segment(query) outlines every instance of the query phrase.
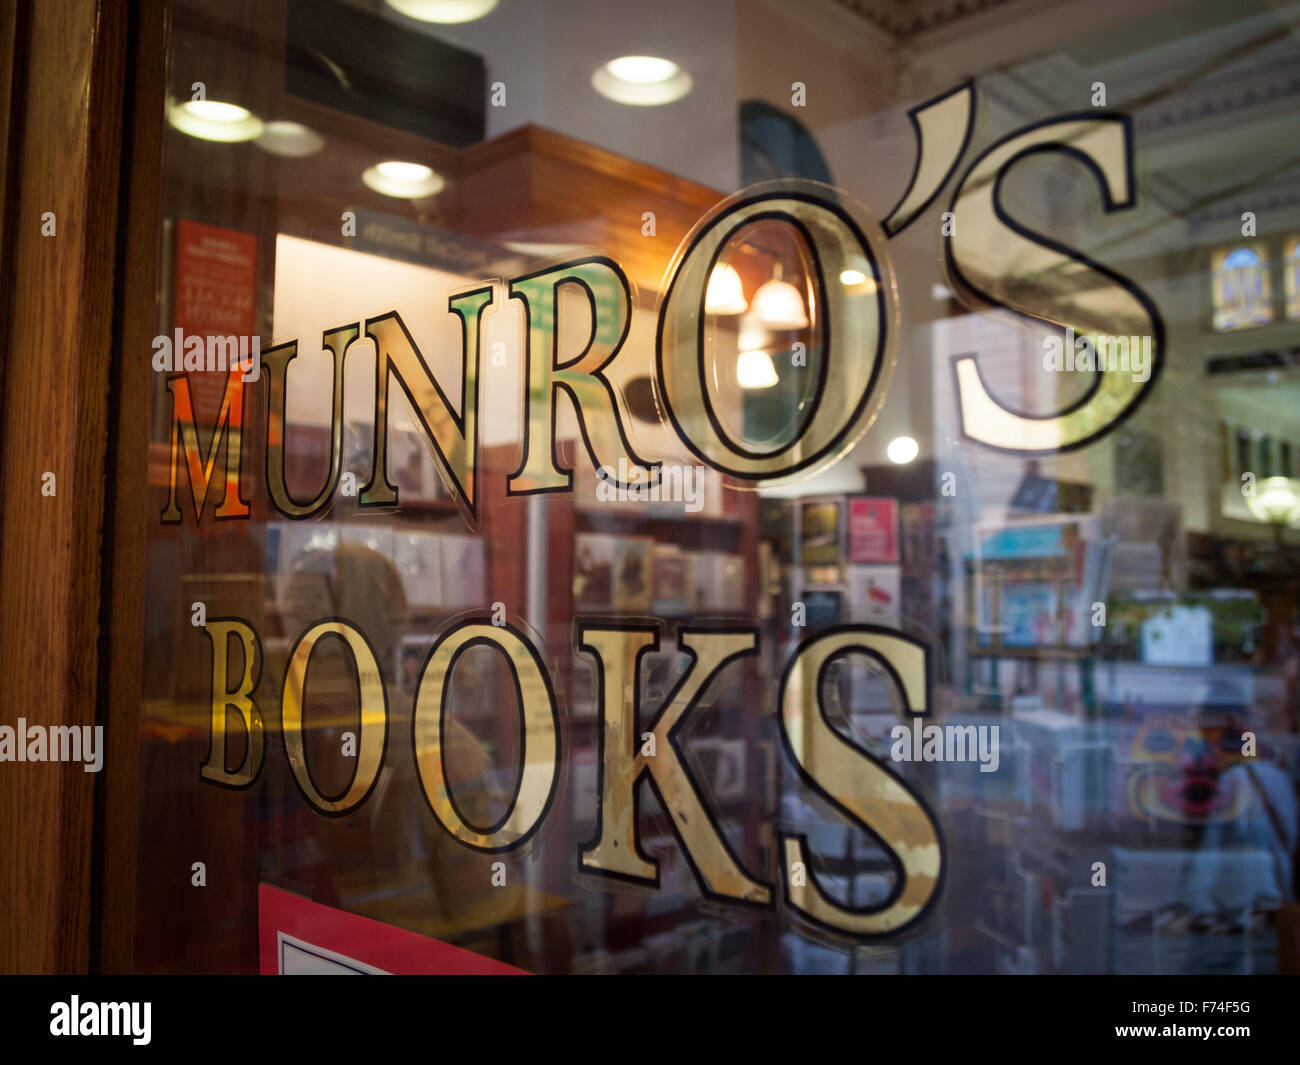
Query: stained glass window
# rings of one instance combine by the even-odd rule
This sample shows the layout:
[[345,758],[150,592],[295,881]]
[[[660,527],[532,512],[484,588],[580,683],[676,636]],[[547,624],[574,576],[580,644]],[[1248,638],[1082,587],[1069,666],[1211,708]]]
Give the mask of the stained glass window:
[[1300,319],[1300,237],[1292,237],[1287,244],[1285,256],[1285,289],[1287,305],[1287,317],[1292,320]]
[[1271,280],[1269,276],[1267,255],[1261,244],[1238,246],[1215,254],[1213,299],[1214,307],[1214,328],[1223,331],[1270,323],[1273,319]]

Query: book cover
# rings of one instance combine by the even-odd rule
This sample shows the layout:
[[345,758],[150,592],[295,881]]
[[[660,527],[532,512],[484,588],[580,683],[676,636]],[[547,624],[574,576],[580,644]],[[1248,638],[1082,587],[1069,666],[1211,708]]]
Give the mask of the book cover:
[[577,534],[575,538],[573,595],[575,607],[581,610],[609,610],[613,603],[613,564],[614,558],[613,537],[602,534]]
[[653,593],[652,610],[656,615],[679,616],[687,611],[687,575],[688,561],[679,547],[674,544],[656,543],[652,553]]
[[653,599],[652,578],[652,554],[653,540],[649,538],[622,537],[615,540],[613,558],[613,606],[623,613],[646,613],[650,611]]

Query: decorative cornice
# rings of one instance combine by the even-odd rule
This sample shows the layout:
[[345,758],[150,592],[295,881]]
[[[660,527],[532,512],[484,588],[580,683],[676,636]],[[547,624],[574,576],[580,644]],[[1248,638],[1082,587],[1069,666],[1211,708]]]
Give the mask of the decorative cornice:
[[1167,130],[1177,130],[1177,136],[1187,136],[1186,126],[1221,120],[1243,112],[1257,112],[1270,106],[1293,107],[1292,99],[1300,94],[1300,70],[1290,61],[1277,61],[1239,76],[1228,78],[1216,78],[1162,98],[1141,108],[1135,116],[1139,130],[1145,134],[1160,134]]
[[1009,3],[1013,0],[832,0],[835,4],[868,21],[897,40],[904,40],[922,32],[932,30],[970,16]]

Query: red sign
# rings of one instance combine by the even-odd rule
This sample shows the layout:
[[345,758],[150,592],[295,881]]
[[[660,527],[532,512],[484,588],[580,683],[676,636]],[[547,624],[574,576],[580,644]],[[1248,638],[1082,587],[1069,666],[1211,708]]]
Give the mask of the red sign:
[[259,885],[259,928],[260,970],[263,975],[346,974],[433,974],[526,975],[523,971],[481,955],[397,927],[309,901],[291,893],[263,884]]
[[[187,220],[177,222],[174,313],[174,325],[188,336],[254,336],[257,332],[257,239],[254,235]],[[197,406],[210,418],[218,413],[226,382],[225,374],[195,373],[189,375],[191,393]]]
[[860,564],[892,563],[898,561],[898,500],[887,497],[858,497],[849,500],[848,523],[848,544],[849,562]]

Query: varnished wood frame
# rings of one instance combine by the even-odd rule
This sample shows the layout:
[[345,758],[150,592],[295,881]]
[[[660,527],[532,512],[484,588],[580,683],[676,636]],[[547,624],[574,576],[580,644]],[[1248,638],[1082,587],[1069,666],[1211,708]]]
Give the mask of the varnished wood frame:
[[[128,39],[140,6],[105,0],[46,0],[4,14],[8,62],[4,264],[7,320],[3,335],[3,389],[0,393],[0,672],[10,696],[4,721],[45,725],[107,725],[105,743],[118,744],[131,726],[107,719],[105,653],[109,640],[101,577],[114,563],[103,553],[109,477],[119,429],[129,418],[126,406],[114,402],[124,361],[117,331],[118,229]],[[0,969],[6,972],[84,972],[92,966],[92,944],[100,923],[95,890],[102,852],[95,831],[97,805],[124,773],[109,750],[104,772],[95,777],[74,764],[7,763],[0,775]],[[41,494],[45,473],[55,474],[55,495]],[[54,212],[55,236],[41,233],[46,212]]]
[[167,0],[135,0],[127,74],[121,196],[122,205],[114,346],[118,368],[112,400],[116,422],[107,463],[101,654],[105,655],[100,703],[108,749],[95,820],[95,934],[92,938],[92,969],[102,972],[128,972],[134,969],[139,816],[139,728],[147,527],[140,517],[149,511],[148,460],[152,368],[145,354],[123,359],[122,353],[150,353],[154,327],[162,238],[162,162],[170,6]]

